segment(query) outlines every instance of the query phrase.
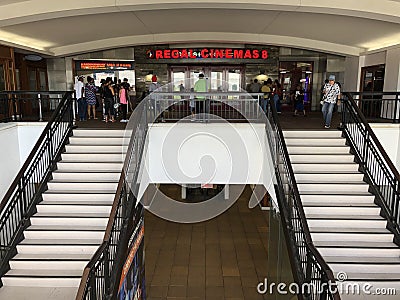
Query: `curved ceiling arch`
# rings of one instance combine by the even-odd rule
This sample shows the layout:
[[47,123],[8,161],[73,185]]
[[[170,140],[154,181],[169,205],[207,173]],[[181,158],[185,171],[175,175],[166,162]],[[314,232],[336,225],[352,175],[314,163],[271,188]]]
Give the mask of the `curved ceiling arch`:
[[[288,46],[347,55],[358,55],[362,53],[400,44],[400,0],[369,1],[367,6],[364,1],[335,0],[335,6],[341,8],[332,8],[332,2],[324,0],[281,0],[279,5],[270,0],[225,0],[211,1],[175,0],[171,1],[151,0],[109,0],[83,1],[8,0],[0,2],[0,39],[3,43],[52,55],[66,55],[79,52],[88,52],[111,48],[143,44],[182,42],[205,42],[252,43]],[[111,24],[108,28],[101,27],[102,23]],[[104,34],[100,36],[97,31],[102,30]],[[202,26],[193,26],[197,22]],[[123,29],[119,30],[118,23]]]

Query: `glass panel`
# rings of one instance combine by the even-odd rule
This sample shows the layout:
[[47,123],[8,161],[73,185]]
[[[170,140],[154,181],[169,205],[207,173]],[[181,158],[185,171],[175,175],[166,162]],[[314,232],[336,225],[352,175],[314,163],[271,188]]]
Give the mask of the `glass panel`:
[[20,75],[20,70],[18,69],[15,70],[16,74],[15,72],[16,76],[16,90],[21,90]]
[[224,90],[223,83],[223,71],[212,70],[211,73],[211,75],[210,88],[212,92],[218,91],[222,91]]
[[40,86],[40,90],[43,91],[47,90],[46,77],[46,72],[44,71],[39,71]]
[[4,66],[3,64],[0,64],[0,90],[5,90],[6,85],[5,81]]
[[37,89],[36,84],[36,71],[34,70],[29,70],[29,90],[33,90],[33,91]]
[[171,78],[174,86],[174,91],[181,92],[182,92],[186,91],[185,82],[185,72],[183,71],[173,71],[172,74]]
[[240,87],[241,77],[241,73],[240,69],[232,69],[228,71],[227,76],[228,87],[228,91],[232,91],[235,92],[239,91]]

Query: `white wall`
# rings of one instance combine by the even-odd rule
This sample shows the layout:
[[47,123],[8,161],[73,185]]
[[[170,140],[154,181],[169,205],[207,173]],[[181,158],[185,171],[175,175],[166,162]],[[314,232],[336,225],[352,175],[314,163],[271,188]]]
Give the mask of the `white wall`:
[[384,87],[384,91],[391,92],[400,90],[400,48],[395,48],[397,49],[391,49],[387,50],[386,60],[385,73]]
[[345,63],[344,82],[343,87],[342,85],[343,91],[358,91],[359,89],[360,77],[360,73],[359,69],[360,58],[358,57],[346,57]]
[[399,172],[400,172],[400,125],[396,124],[381,124],[375,123],[370,125],[389,157]]
[[1,167],[0,178],[0,199],[4,199],[3,198],[9,186],[13,180],[19,169],[20,165],[19,145],[18,140],[18,129],[16,125],[0,124],[0,139],[1,143],[0,152],[0,163]]
[[0,124],[0,139],[2,144],[0,148],[0,164],[1,168],[0,177],[0,201],[4,196],[14,179],[36,142],[47,123],[10,123],[8,124]]
[[164,183],[199,184],[203,183],[222,184],[261,184],[265,186],[271,195],[276,196],[273,188],[274,170],[270,156],[270,152],[265,133],[265,124],[238,124],[229,123],[230,127],[225,123],[220,124],[190,123],[177,123],[175,124],[156,124],[148,130],[148,151],[146,157],[145,171],[141,181],[141,190],[139,194],[139,200],[148,183]]

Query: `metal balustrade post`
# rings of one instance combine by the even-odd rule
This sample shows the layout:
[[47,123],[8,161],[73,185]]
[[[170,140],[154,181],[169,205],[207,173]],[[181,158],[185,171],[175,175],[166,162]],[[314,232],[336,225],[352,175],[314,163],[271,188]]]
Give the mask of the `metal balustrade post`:
[[398,110],[398,106],[399,108],[398,103],[399,100],[398,95],[400,94],[396,93],[395,98],[395,107],[394,112],[393,123],[399,123]]
[[365,169],[366,171],[367,165],[367,154],[368,150],[369,134],[366,127],[365,126],[364,135],[364,140],[363,149],[362,158],[361,156],[363,166]]

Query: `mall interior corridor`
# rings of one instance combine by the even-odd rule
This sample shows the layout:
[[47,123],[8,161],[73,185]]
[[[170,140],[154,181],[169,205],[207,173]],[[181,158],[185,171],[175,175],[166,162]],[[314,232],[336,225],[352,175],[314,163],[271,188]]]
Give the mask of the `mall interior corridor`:
[[[169,299],[205,299],[209,300],[224,299],[241,299],[256,300],[265,298],[257,293],[256,286],[267,277],[268,225],[269,211],[262,211],[258,206],[253,209],[248,209],[248,202],[251,191],[247,187],[239,200],[227,211],[214,219],[195,224],[179,224],[163,220],[146,211],[145,220],[146,289],[148,300]],[[181,190],[176,188],[177,196]]]

